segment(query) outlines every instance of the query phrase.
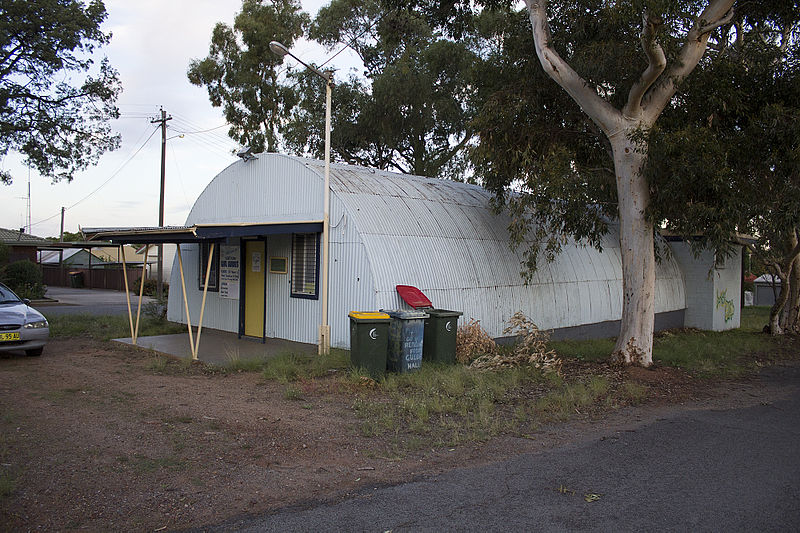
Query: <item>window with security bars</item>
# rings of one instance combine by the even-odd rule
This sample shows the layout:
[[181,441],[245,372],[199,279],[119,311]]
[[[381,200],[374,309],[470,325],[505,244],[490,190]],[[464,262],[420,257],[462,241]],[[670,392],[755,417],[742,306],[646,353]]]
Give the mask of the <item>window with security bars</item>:
[[[211,245],[210,243],[201,243],[200,248],[198,276],[198,286],[199,290],[203,290]],[[208,291],[219,291],[219,244],[214,247],[208,286]]]
[[294,297],[318,299],[319,243],[319,234],[315,233],[292,234],[291,294]]

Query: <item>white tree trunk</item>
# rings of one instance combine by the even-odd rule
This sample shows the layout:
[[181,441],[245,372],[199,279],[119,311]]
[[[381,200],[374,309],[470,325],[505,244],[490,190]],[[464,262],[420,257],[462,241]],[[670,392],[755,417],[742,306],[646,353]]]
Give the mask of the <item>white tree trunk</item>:
[[786,318],[784,328],[785,332],[791,332],[796,334],[800,333],[800,261],[795,260],[790,275],[787,277],[789,281],[789,298],[786,307]]
[[711,0],[690,29],[671,69],[666,70],[666,56],[656,38],[657,28],[660,23],[657,17],[652,18],[645,13],[640,40],[649,65],[631,88],[624,108],[620,111],[599,95],[595,87],[582,78],[552,47],[547,15],[548,0],[525,0],[529,12],[536,52],[544,71],[568,93],[607,136],[613,147],[619,207],[620,237],[623,271],[623,305],[620,335],[613,355],[628,364],[651,365],[654,321],[655,267],[653,228],[644,215],[650,200],[648,185],[640,173],[647,156],[647,144],[631,142],[631,134],[645,132],[650,129],[677,90],[677,85],[693,70],[704,53],[710,33],[731,20],[733,0]]
[[623,303],[620,333],[612,356],[623,363],[645,366],[652,365],[652,353],[655,305],[655,267],[653,226],[644,215],[650,201],[649,187],[640,173],[646,158],[646,145],[637,145],[629,139],[629,132],[623,131],[612,139],[619,204],[618,208],[620,227],[619,233],[623,280]]

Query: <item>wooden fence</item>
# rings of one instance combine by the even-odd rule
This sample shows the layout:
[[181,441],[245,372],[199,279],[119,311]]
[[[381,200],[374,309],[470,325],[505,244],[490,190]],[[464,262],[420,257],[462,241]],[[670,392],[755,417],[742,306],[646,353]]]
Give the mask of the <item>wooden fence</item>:
[[[121,291],[125,289],[123,269],[119,267],[113,268],[71,268],[65,265],[63,268],[58,266],[41,265],[45,285],[69,287],[74,285],[72,281],[73,275],[80,279],[80,286],[87,288],[117,290]],[[127,273],[129,284],[141,278],[142,272],[141,267],[127,267]]]

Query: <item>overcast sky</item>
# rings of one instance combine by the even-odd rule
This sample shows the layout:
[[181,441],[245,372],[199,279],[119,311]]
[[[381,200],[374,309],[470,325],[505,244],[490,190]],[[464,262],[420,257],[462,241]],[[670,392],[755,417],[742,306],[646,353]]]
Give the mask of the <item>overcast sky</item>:
[[[237,158],[230,151],[238,147],[228,136],[221,110],[210,105],[205,89],[191,85],[185,76],[190,60],[207,56],[213,25],[220,21],[230,24],[241,6],[241,0],[105,0],[108,17],[103,29],[113,32],[112,42],[100,51],[120,73],[123,91],[117,103],[123,117],[112,125],[122,136],[122,147],[104,155],[97,166],[77,175],[72,183],[53,183],[31,171],[31,233],[38,236],[58,236],[61,206],[66,207],[65,230],[75,232],[79,227],[116,226],[157,226],[160,176],[160,133],[155,133],[149,141],[144,142],[157,127],[149,121],[158,115],[160,105],[174,118],[169,122],[167,152],[165,199],[165,225],[182,225],[194,201],[213,177]],[[0,185],[0,228],[19,229],[27,224],[27,193],[28,171],[13,153],[0,160],[0,167],[11,170],[14,180],[11,186]],[[333,54],[308,43],[298,43],[292,51],[306,61],[320,63]],[[344,53],[332,62],[334,68],[345,70],[354,66],[352,55]],[[303,8],[312,16],[330,0],[302,0]],[[213,129],[203,133],[187,133]]]

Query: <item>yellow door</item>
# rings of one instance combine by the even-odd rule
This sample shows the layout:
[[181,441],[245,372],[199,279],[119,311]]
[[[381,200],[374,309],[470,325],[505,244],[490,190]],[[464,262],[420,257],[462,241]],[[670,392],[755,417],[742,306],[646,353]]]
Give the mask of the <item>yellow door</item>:
[[263,337],[264,332],[265,284],[265,241],[246,241],[245,250],[245,311],[244,334],[248,336]]

